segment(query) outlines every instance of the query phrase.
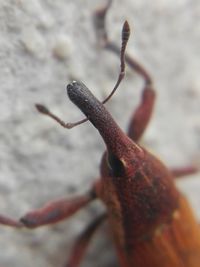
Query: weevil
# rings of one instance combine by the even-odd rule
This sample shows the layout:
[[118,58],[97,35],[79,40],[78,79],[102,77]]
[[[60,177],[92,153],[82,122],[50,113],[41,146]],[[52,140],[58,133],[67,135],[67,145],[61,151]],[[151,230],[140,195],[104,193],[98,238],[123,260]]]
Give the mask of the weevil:
[[[66,128],[72,128],[88,120],[98,130],[106,145],[106,150],[102,157],[101,164],[101,178],[94,183],[89,191],[84,195],[60,199],[47,204],[43,207],[30,212],[17,221],[0,214],[0,223],[9,226],[19,228],[23,227],[34,228],[58,222],[71,216],[76,212],[94,200],[98,198],[103,202],[107,209],[107,213],[99,216],[89,225],[76,241],[65,267],[79,267],[90,241],[97,228],[106,220],[109,222],[120,265],[122,267],[200,267],[200,231],[199,226],[187,201],[176,187],[174,182],[175,178],[194,173],[198,170],[192,166],[170,170],[158,159],[139,144],[140,139],[146,128],[151,117],[155,100],[155,92],[152,79],[146,70],[134,59],[124,52],[131,32],[127,21],[123,24],[122,35],[122,44],[120,49],[113,43],[108,38],[105,26],[105,17],[111,2],[110,0],[105,7],[97,10],[94,17],[97,34],[101,44],[107,49],[115,53],[120,53],[120,71],[117,82],[109,96],[101,103],[82,82],[74,81],[67,86],[67,92],[71,101],[85,114],[86,118],[75,123],[66,123],[52,113],[44,106],[40,104],[35,104],[39,112],[50,117]],[[103,105],[112,97],[125,75],[125,62],[135,71],[144,78],[144,86],[140,103],[131,118],[127,135],[123,132]]]

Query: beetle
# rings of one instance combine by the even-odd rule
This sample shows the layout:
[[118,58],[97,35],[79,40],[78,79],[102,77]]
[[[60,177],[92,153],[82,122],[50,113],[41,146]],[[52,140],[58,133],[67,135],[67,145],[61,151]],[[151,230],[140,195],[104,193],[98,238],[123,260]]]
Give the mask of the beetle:
[[[39,112],[50,117],[66,128],[72,128],[89,120],[102,136],[106,146],[106,151],[103,155],[101,163],[101,179],[96,181],[88,192],[84,195],[54,201],[39,209],[29,212],[18,221],[14,220],[2,215],[0,217],[0,223],[8,226],[34,228],[49,224],[58,222],[69,217],[92,201],[97,198],[101,199],[107,208],[107,214],[102,214],[91,223],[80,236],[74,245],[70,258],[65,266],[75,267],[79,266],[93,235],[102,222],[108,219],[117,253],[121,267],[161,267],[198,267],[200,263],[200,233],[199,226],[195,219],[188,202],[175,186],[174,179],[198,171],[195,167],[191,166],[180,169],[169,170],[163,163],[138,143],[151,117],[155,100],[155,93],[152,80],[147,71],[135,60],[125,53],[130,31],[128,22],[124,23],[122,31],[122,44],[120,49],[109,40],[105,28],[105,17],[111,2],[95,12],[95,23],[100,41],[105,48],[115,53],[120,53],[120,71],[117,82],[109,96],[102,102],[96,99],[85,85],[81,82],[74,81],[67,86],[67,92],[70,99],[87,117],[77,123],[66,123],[52,113],[44,106],[40,104],[35,104]],[[125,71],[125,61],[133,69],[144,78],[144,85],[141,102],[131,118],[127,135],[123,132],[103,105],[111,98],[124,77]]]

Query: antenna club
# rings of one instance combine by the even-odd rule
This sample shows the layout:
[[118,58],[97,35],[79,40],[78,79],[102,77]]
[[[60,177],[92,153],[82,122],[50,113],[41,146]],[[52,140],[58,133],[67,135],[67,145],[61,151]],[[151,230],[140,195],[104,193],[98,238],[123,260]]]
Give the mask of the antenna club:
[[39,104],[35,104],[36,109],[41,113],[44,114],[49,114],[49,110],[43,105]]
[[122,40],[126,42],[127,42],[130,36],[130,27],[128,21],[126,20],[123,25],[122,32]]

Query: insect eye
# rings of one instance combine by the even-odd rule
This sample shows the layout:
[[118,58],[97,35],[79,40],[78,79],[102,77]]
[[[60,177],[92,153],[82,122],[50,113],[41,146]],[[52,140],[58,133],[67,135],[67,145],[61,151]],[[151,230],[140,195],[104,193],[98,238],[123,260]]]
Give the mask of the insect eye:
[[108,165],[111,170],[112,174],[113,175],[119,177],[119,176],[123,176],[124,172],[125,171],[124,166],[121,160],[114,155],[113,154],[109,154],[107,159],[108,161]]

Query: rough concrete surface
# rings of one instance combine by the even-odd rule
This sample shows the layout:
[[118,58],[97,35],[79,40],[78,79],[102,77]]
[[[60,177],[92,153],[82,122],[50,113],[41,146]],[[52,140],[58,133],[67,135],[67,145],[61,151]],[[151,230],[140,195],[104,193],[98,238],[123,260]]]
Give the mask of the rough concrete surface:
[[[87,123],[71,130],[65,130],[49,119],[37,113],[33,104],[37,102],[43,103],[66,121],[74,121],[84,117],[67,98],[65,90],[66,84],[73,79],[82,80],[101,100],[109,93],[115,82],[118,72],[119,62],[118,58],[99,48],[96,41],[92,20],[92,12],[104,1],[78,0],[9,0],[0,2],[0,115],[0,213],[16,218],[33,208],[39,207],[49,200],[86,191],[98,175],[98,168],[101,155],[105,146],[93,126]],[[150,125],[143,139],[143,143],[154,150],[169,166],[181,166],[192,162],[200,166],[200,61],[199,57],[200,39],[200,9],[199,0],[161,0],[151,1],[145,0],[123,1],[115,0],[108,15],[107,24],[111,38],[119,43],[121,26],[124,20],[128,19],[132,30],[132,34],[128,47],[129,52],[142,62],[153,76],[157,93],[157,100],[154,115]],[[75,215],[72,219],[56,225],[39,229],[17,231],[4,226],[0,226],[0,267],[60,267],[66,261],[73,239],[102,208],[97,203]],[[143,83],[139,77],[127,69],[127,76],[117,93],[107,106],[121,126],[125,129],[132,111],[138,103]],[[111,245],[107,240],[106,225],[97,235],[82,266],[104,267],[114,265],[114,253],[108,249]],[[200,218],[200,175],[198,174],[180,181],[178,186],[188,195],[199,218]]]

